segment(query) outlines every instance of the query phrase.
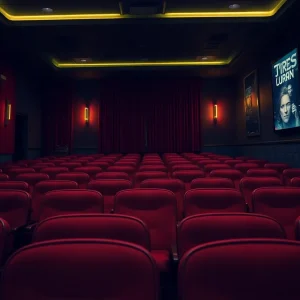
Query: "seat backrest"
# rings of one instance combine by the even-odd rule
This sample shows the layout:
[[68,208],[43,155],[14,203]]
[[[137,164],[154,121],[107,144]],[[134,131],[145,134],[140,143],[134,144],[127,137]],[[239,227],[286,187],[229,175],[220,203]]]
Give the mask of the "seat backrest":
[[7,221],[4,219],[0,218],[0,265],[1,267],[3,263],[6,258],[6,257],[12,249],[11,248],[9,237],[9,236],[11,233],[11,228]]
[[33,242],[39,242],[49,240],[58,239],[81,238],[102,238],[116,240],[121,240],[139,245],[149,250],[150,250],[150,237],[149,232],[145,224],[140,220],[130,216],[111,214],[71,214],[67,215],[57,216],[46,219],[39,223],[35,229],[33,236]]
[[83,167],[78,167],[74,169],[74,172],[82,172],[86,173],[91,177],[89,178],[93,179],[97,176],[95,175],[102,172],[102,169],[100,167],[92,166],[85,166]]
[[74,169],[82,166],[83,165],[79,162],[65,162],[61,164],[60,163],[60,167],[65,167],[69,169],[70,171],[74,170]]
[[185,189],[188,190],[190,189],[192,180],[199,178],[203,178],[205,177],[205,173],[203,171],[199,170],[184,170],[180,171],[177,171],[172,173],[172,177],[176,179],[178,179],[184,182],[185,186]]
[[98,173],[95,178],[96,179],[119,179],[130,180],[130,178],[128,174],[124,172],[104,172],[102,173]]
[[[144,248],[134,244],[121,241],[100,239],[68,239],[64,240],[54,240],[32,244],[19,250],[10,257],[2,273],[1,300],[20,299],[41,299],[41,294],[44,299],[60,300],[65,299],[107,299],[158,300],[158,277],[156,265],[149,252]],[[24,266],[30,266],[30,272],[24,272]]]
[[137,172],[135,176],[135,187],[140,187],[141,182],[148,179],[157,179],[168,178],[168,176],[166,172],[158,171],[146,171],[142,172]]
[[232,167],[233,167],[237,164],[239,163],[243,163],[243,160],[231,159],[227,160],[225,160],[224,163],[230,165]]
[[47,174],[41,173],[23,173],[16,176],[16,178],[17,181],[22,181],[28,183],[29,187],[29,189],[30,195],[33,191],[33,189],[36,184],[41,181],[48,180],[49,180],[49,176]]
[[273,169],[263,168],[260,168],[256,169],[249,169],[246,174],[247,177],[275,177],[280,178],[280,174],[275,170]]
[[175,195],[177,202],[177,216],[178,220],[181,220],[183,216],[183,199],[185,192],[185,186],[183,182],[181,180],[177,179],[171,179],[167,178],[169,179],[149,179],[142,181],[140,187],[143,188],[151,188],[164,189],[172,191]]
[[102,161],[95,161],[87,163],[87,166],[94,166],[99,167],[103,170],[106,170],[109,166],[110,164],[108,162]]
[[235,188],[239,189],[239,183],[241,179],[244,176],[242,172],[238,170],[234,169],[226,169],[220,170],[222,169],[218,169],[216,170],[212,170],[209,175],[210,177],[214,177],[227,178],[231,179],[234,183]]
[[8,172],[7,172],[11,180],[14,180],[15,179],[17,175],[24,173],[33,173],[36,171],[32,168],[27,168],[28,167],[24,168],[13,168],[8,170]]
[[252,212],[253,211],[252,194],[254,190],[258,188],[263,187],[281,186],[281,181],[279,178],[273,177],[244,177],[240,182],[240,190],[242,193],[244,197],[245,201],[248,205],[250,212]]
[[81,213],[100,213],[104,212],[104,203],[103,196],[98,191],[82,189],[69,189],[67,190],[56,190],[50,191],[46,193],[40,204],[39,221],[41,221],[52,216]]
[[191,183],[191,189],[204,188],[235,188],[234,184],[232,180],[228,178],[224,178],[210,177],[212,178],[207,177],[206,178],[202,178],[194,179]]
[[295,177],[293,178],[292,178],[291,182],[291,186],[296,187],[300,187],[300,177]]
[[21,191],[29,192],[29,187],[28,183],[20,181],[0,181],[0,190],[23,190]]
[[107,168],[107,171],[110,172],[123,172],[128,174],[130,178],[131,179],[135,171],[135,168],[131,166],[111,166]]
[[31,206],[31,199],[30,195],[26,192],[21,190],[0,190],[0,217],[7,221],[11,228],[14,229],[26,225],[29,219],[30,212]]
[[293,300],[299,299],[299,290],[298,285],[299,279],[297,275],[300,267],[300,242],[277,239],[242,239],[238,240],[227,240],[209,243],[198,246],[187,252],[181,260],[179,264],[178,275],[179,295],[180,299],[189,300],[199,299],[199,295],[206,300],[224,299],[263,300],[267,299],[278,300],[286,299]]
[[40,218],[39,217],[40,204],[46,193],[53,190],[75,189],[78,188],[78,184],[74,181],[66,180],[49,180],[45,181],[42,181],[36,184],[33,191],[32,200],[32,211],[31,220],[36,221]]
[[208,213],[227,212],[245,212],[246,207],[241,193],[235,189],[206,189],[194,189],[187,191],[184,197],[184,215],[187,216],[198,214]]
[[267,215],[277,220],[284,228],[287,234],[287,239],[295,239],[294,225],[296,220],[300,214],[300,189],[293,187],[263,187],[255,190],[252,195],[252,199],[253,211],[257,213]]
[[139,171],[140,172],[147,172],[151,171],[162,172],[167,172],[167,167],[162,164],[153,164],[151,165],[144,165],[140,166]]
[[171,170],[172,172],[184,170],[200,170],[200,167],[197,165],[190,163],[188,164],[181,164],[172,166]]
[[4,181],[8,181],[9,180],[9,176],[6,174],[4,174],[0,172],[0,182]]
[[216,164],[208,164],[204,166],[204,170],[207,176],[210,173],[211,171],[216,170],[231,169],[231,166],[228,165],[223,163],[218,163]]
[[283,171],[284,170],[289,168],[288,164],[284,163],[268,163],[263,166],[266,168],[268,168],[276,170],[281,174]]
[[104,211],[105,213],[109,213],[113,210],[114,206],[114,200],[115,196],[119,191],[132,188],[132,182],[128,180],[120,179],[96,179],[98,180],[93,180],[89,182],[87,188],[91,190],[95,190],[99,192],[103,195],[104,199]]
[[57,174],[55,179],[58,180],[66,180],[75,181],[78,185],[79,188],[86,188],[89,181],[90,181],[90,177],[89,174],[82,172],[67,172],[65,173],[61,173]]
[[55,179],[56,175],[60,173],[64,173],[69,171],[69,169],[65,167],[46,167],[48,168],[44,168],[39,171],[42,173],[48,174],[49,178],[53,180]]
[[246,174],[248,170],[253,169],[255,169],[259,168],[259,165],[254,163],[239,163],[241,164],[237,164],[233,167],[236,169],[240,171],[244,174]]
[[291,168],[283,170],[283,174],[282,172],[283,178],[283,182],[286,186],[290,186],[291,184],[291,182],[292,178],[296,177],[300,177],[300,168]]
[[177,237],[178,252],[180,259],[185,252],[196,246],[206,243],[221,240],[244,238],[276,238],[283,239],[287,237],[282,226],[274,219],[267,216],[254,214],[242,213],[216,213],[214,214],[203,214],[190,216],[181,221],[178,226]]
[[175,244],[176,240],[177,207],[175,194],[169,190],[159,189],[154,189],[146,188],[144,189],[138,188],[134,189],[121,191],[116,194],[114,212],[120,214],[130,215],[140,219],[145,222],[149,230],[151,239],[151,246],[152,250],[170,250],[170,247]]

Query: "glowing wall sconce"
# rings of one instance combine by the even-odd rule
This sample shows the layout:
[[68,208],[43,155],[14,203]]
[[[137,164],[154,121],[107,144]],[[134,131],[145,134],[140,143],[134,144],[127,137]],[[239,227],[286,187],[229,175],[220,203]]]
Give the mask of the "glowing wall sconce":
[[218,105],[217,104],[213,104],[213,120],[214,124],[217,124],[218,116]]
[[89,125],[90,117],[90,110],[89,106],[86,106],[84,110],[84,119],[87,126]]
[[11,119],[11,104],[6,98],[5,105],[5,115],[4,126],[7,126]]

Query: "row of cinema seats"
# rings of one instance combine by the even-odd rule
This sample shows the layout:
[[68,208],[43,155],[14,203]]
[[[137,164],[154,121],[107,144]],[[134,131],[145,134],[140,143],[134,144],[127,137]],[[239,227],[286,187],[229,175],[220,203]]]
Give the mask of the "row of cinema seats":
[[[59,159],[47,158],[47,162],[58,165],[49,169],[62,168],[58,164],[73,163],[79,160],[86,171],[93,170],[94,174],[87,174],[79,170],[53,174],[40,173],[45,177],[41,180],[31,181],[39,172],[17,174],[15,166],[4,166],[3,170],[15,180],[6,180],[2,185],[18,183],[23,185],[29,192],[13,190],[0,190],[0,216],[7,221],[13,229],[27,225],[27,228],[34,229],[30,224],[39,221],[33,234],[33,244],[50,239],[93,238],[105,238],[121,240],[137,244],[147,249],[159,270],[161,275],[172,273],[177,254],[176,246],[181,264],[183,257],[183,253],[192,247],[215,240],[235,238],[282,238],[294,239],[298,237],[295,233],[295,221],[300,214],[298,201],[300,193],[300,189],[291,187],[282,187],[284,170],[272,169],[274,176],[260,177],[240,177],[236,179],[224,176],[210,177],[212,172],[221,172],[237,174],[238,170],[230,168],[212,170],[209,174],[198,165],[199,155],[185,154],[183,156],[170,154],[161,159],[158,155],[144,156],[142,161],[140,155],[129,155],[122,157],[118,155],[85,157],[87,158],[67,157]],[[126,230],[124,224],[118,228],[118,223],[125,215],[133,216],[139,219],[148,233],[148,242],[139,243],[137,239],[128,238],[125,232],[135,235],[132,228]],[[87,216],[58,216],[68,214],[109,212],[114,208],[114,214],[100,214],[91,219]],[[36,238],[42,225],[53,224],[56,231],[49,225],[47,238]],[[14,209],[17,203],[24,203],[17,209],[18,217],[12,219],[8,208],[13,202]],[[257,222],[257,220],[270,220],[280,229],[276,234],[263,222]],[[103,219],[108,224],[108,219],[112,221],[104,228],[113,230],[105,233],[96,223]],[[194,231],[185,231],[181,234],[180,228],[187,228],[183,224],[194,224]],[[237,213],[247,221],[239,234],[233,228],[239,228],[242,222]],[[27,170],[37,162],[27,162],[17,166]],[[200,221],[200,216],[210,218],[212,227]],[[7,237],[8,224],[3,220],[3,236]],[[91,163],[102,164],[107,160],[106,165],[99,170],[99,166],[86,166]],[[217,217],[221,218],[222,213],[226,224],[236,225],[231,228],[225,226]],[[187,218],[182,220],[176,232],[177,220],[182,218],[181,210]],[[244,186],[248,179],[249,188],[247,201]],[[78,180],[82,175],[89,179],[85,184]],[[252,214],[244,214],[247,202]],[[271,216],[277,220],[261,216],[255,215],[253,212]],[[256,170],[252,169],[247,171],[270,171],[268,167]],[[130,184],[116,188],[115,184],[120,182]],[[73,181],[69,179],[56,177],[73,175]],[[190,246],[181,248],[184,238]],[[21,181],[19,176],[27,176],[27,183]],[[23,220],[23,224],[15,224],[13,220]],[[5,249],[9,249],[11,238],[5,238],[9,241]],[[226,157],[218,157],[219,163]],[[213,159],[206,154],[206,160]],[[105,189],[100,185],[107,184]],[[252,224],[249,218],[256,221]],[[1,202],[5,204],[1,210]],[[68,240],[67,244],[75,243]],[[208,228],[208,233],[202,230]],[[243,192],[238,191],[239,186]]]

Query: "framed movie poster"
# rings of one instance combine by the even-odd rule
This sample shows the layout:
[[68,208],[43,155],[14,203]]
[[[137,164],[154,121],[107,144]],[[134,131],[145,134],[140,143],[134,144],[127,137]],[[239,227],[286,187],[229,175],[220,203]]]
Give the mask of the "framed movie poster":
[[244,79],[244,104],[245,110],[246,128],[247,136],[259,136],[260,134],[260,118],[258,93],[257,72],[256,70],[247,75]]

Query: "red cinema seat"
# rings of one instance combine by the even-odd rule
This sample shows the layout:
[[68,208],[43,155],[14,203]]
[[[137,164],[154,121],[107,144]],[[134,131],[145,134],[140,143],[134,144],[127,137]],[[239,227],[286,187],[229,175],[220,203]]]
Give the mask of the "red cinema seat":
[[194,179],[191,183],[191,189],[204,188],[235,188],[234,184],[232,180],[227,178],[223,178],[211,177],[212,178],[207,177],[206,178],[202,178]]
[[282,163],[268,163],[263,166],[266,168],[273,169],[275,170],[281,174],[282,174],[283,170],[287,169],[289,168],[288,164]]
[[41,169],[49,167],[54,167],[56,166],[52,163],[37,163],[39,164],[35,164],[30,167],[32,168],[36,171],[34,172],[40,172]]
[[267,215],[277,220],[284,228],[287,234],[287,239],[295,239],[294,225],[296,220],[300,214],[300,189],[293,187],[265,187],[257,189],[253,192],[252,199],[253,211],[256,213]]
[[69,169],[65,167],[46,167],[48,168],[44,168],[39,171],[42,173],[44,173],[48,175],[51,180],[54,180],[57,174],[62,173],[69,172]]
[[226,164],[217,163],[219,164],[208,164],[204,166],[204,170],[207,176],[210,172],[211,172],[215,170],[219,170],[230,169],[232,168],[228,165]]
[[74,169],[82,166],[83,165],[79,162],[66,162],[61,164],[60,163],[60,167],[64,167],[68,168],[69,171],[73,171]]
[[191,182],[195,179],[199,178],[203,178],[205,177],[205,173],[203,171],[199,170],[186,170],[182,171],[177,171],[172,173],[172,177],[176,179],[178,179],[184,182],[186,191],[190,189],[191,185]]
[[34,187],[38,182],[46,180],[49,180],[49,176],[47,174],[41,173],[23,173],[16,176],[16,180],[19,181],[25,182],[28,184],[29,188],[29,193],[32,194],[33,192]]
[[119,179],[130,180],[130,178],[128,174],[124,172],[102,172],[104,173],[99,173],[97,174],[95,179]]
[[[68,239],[64,240],[54,240],[32,244],[21,249],[12,255],[5,266],[2,276],[1,300],[24,299],[50,299],[54,300],[71,299],[106,299],[157,300],[159,292],[157,269],[149,251],[137,245],[120,241],[101,239]],[[30,272],[24,272],[26,266],[30,267]]]
[[9,180],[9,176],[6,174],[0,173],[0,182],[7,181]]
[[99,192],[103,195],[104,199],[104,211],[105,213],[109,213],[113,210],[114,206],[114,202],[115,196],[118,192],[122,190],[131,189],[132,187],[132,182],[128,180],[120,179],[98,179],[96,180],[90,181],[88,185],[88,189],[93,190],[95,190]]
[[32,200],[32,211],[31,220],[35,221],[39,221],[40,204],[44,197],[47,192],[55,190],[74,189],[78,188],[78,184],[76,182],[67,180],[49,180],[45,181],[42,181],[36,184],[33,191]]
[[128,166],[134,168],[136,168],[137,164],[136,162],[130,161],[118,161],[116,162],[115,162],[114,166]]
[[178,250],[179,259],[184,253],[196,246],[203,244],[220,240],[236,239],[241,238],[272,238],[285,239],[286,235],[282,226],[275,220],[267,216],[243,213],[217,213],[213,214],[206,214],[194,215],[186,218],[179,223],[177,232]]
[[86,167],[87,166],[90,166],[99,167],[103,170],[106,170],[108,168],[110,164],[107,162],[98,161],[95,161],[87,163]]
[[151,252],[161,272],[170,272],[171,263],[171,250],[176,244],[176,235],[177,209],[176,198],[173,192],[162,189],[133,189],[121,191],[115,196],[115,203],[114,212],[118,214],[130,215],[138,218],[145,222],[150,232],[151,244]]
[[33,242],[39,242],[49,240],[76,238],[102,238],[116,240],[121,240],[139,245],[150,251],[150,237],[149,232],[145,224],[139,219],[129,216],[110,214],[77,214],[75,215],[66,215],[51,217],[39,223],[35,229],[33,236]]
[[240,185],[240,190],[244,197],[245,201],[245,202],[248,206],[250,212],[253,212],[253,210],[252,195],[254,190],[261,187],[265,187],[282,186],[281,181],[279,178],[273,177],[246,177],[241,180]]
[[55,166],[60,167],[61,164],[66,162],[69,160],[65,159],[53,159],[52,161],[51,159],[51,164],[52,162]]
[[0,190],[0,217],[7,221],[11,228],[15,229],[20,227],[26,225],[29,219],[31,204],[31,197],[27,192],[19,190]]
[[175,194],[177,202],[177,216],[178,220],[181,220],[183,216],[183,199],[185,192],[185,187],[184,183],[180,180],[176,179],[150,179],[142,181],[140,187],[143,188],[149,188],[164,189],[172,191]]
[[260,168],[263,168],[266,163],[268,163],[268,162],[267,160],[255,159],[254,159],[247,160],[247,163],[253,163],[258,164]]
[[154,160],[150,159],[152,160],[143,160],[141,164],[142,166],[155,165],[160,165],[164,166],[164,165],[161,159],[154,159],[156,160],[152,159]]
[[85,173],[89,175],[91,179],[95,179],[95,178],[97,174],[102,172],[102,169],[99,167],[90,166],[86,166],[84,167],[79,167],[74,169],[74,172],[81,172]]
[[186,170],[200,170],[200,167],[196,165],[192,164],[180,164],[178,165],[173,165],[171,169],[172,172]]
[[39,221],[41,221],[52,216],[81,213],[79,214],[88,213],[102,213],[104,210],[104,203],[103,196],[98,191],[83,189],[70,189],[66,190],[55,190],[47,192],[42,200],[40,204]]
[[291,186],[296,187],[300,187],[300,177],[295,177],[293,178],[292,178],[291,182]]
[[163,165],[152,164],[154,165],[144,165],[140,166],[139,171],[140,172],[147,172],[151,171],[160,172],[167,172],[167,168],[162,164]]
[[1,267],[3,263],[9,253],[10,249],[11,250],[9,238],[10,238],[11,230],[10,226],[7,221],[1,218],[0,219],[0,265]]
[[275,177],[279,178],[281,177],[279,173],[276,170],[272,169],[263,168],[260,168],[256,169],[249,169],[247,172],[246,176],[249,177]]
[[20,190],[22,191],[29,192],[29,187],[28,183],[19,181],[0,181],[0,190]]
[[239,189],[239,185],[240,181],[243,177],[244,176],[242,172],[238,170],[232,169],[222,169],[224,170],[219,169],[218,170],[214,170],[210,172],[209,176],[212,177],[223,178],[227,178],[232,180],[234,184],[235,188]]
[[197,300],[201,294],[201,299],[210,300],[223,299],[264,300],[268,299],[277,300],[289,299],[290,300],[295,300],[299,299],[299,279],[297,275],[300,267],[300,242],[284,240],[284,239],[261,239],[242,239],[226,240],[204,244],[196,247],[186,253],[180,262],[178,271],[179,299],[190,300]]
[[237,164],[245,162],[243,160],[231,159],[227,159],[229,160],[225,160],[224,163],[230,165],[232,167],[233,167]]
[[147,171],[143,172],[137,172],[135,176],[135,187],[140,187],[141,182],[148,179],[164,179],[168,178],[168,177],[167,173],[158,171]]
[[259,168],[259,165],[254,163],[239,163],[241,164],[237,164],[233,167],[238,170],[244,174],[246,175],[247,171],[251,169],[255,169]]
[[133,176],[135,172],[135,168],[130,166],[111,166],[107,168],[107,171],[110,172],[123,172],[128,174],[130,178],[130,180]]
[[220,161],[213,159],[206,159],[204,160],[198,161],[197,164],[199,166],[202,168],[203,168],[207,165],[212,164],[220,164]]
[[90,180],[90,176],[86,173],[82,172],[67,172],[65,173],[61,173],[57,174],[55,179],[58,180],[66,180],[73,181],[77,183],[79,188],[82,189],[88,188],[87,187],[87,185]]
[[187,191],[184,197],[184,215],[187,216],[198,214],[209,213],[214,213],[241,212],[245,212],[245,205],[244,200],[240,192],[235,189],[229,189],[194,189]]
[[282,174],[283,178],[284,185],[290,186],[291,184],[291,182],[292,178],[296,177],[300,177],[300,168],[289,168],[291,169],[287,169],[283,170]]
[[7,173],[8,173],[10,179],[13,180],[15,179],[17,175],[24,173],[33,173],[36,171],[32,168],[12,168],[14,169],[9,169]]

